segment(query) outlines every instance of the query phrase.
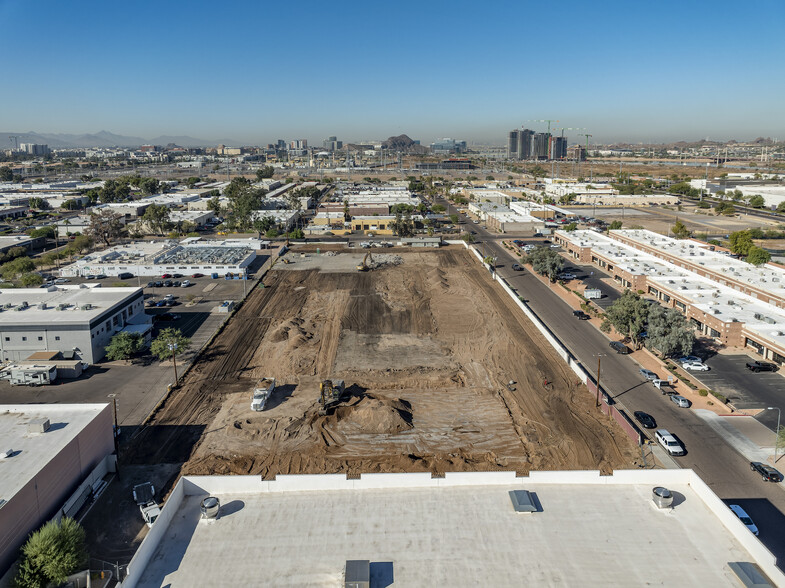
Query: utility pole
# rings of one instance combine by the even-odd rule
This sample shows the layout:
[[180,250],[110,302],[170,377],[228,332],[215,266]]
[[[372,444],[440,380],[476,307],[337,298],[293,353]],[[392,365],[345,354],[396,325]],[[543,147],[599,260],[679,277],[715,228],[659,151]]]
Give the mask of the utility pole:
[[172,353],[173,364],[175,377],[175,386],[177,385],[178,379],[176,361],[176,351],[178,347],[177,343],[176,342],[168,344],[168,346]]
[[601,357],[606,356],[606,354],[598,354],[597,356],[598,362],[597,367],[596,388],[597,386],[596,395],[596,407],[600,407],[601,385],[600,387],[601,365]]
[[776,465],[777,460],[778,446],[780,426],[781,410],[779,407],[768,407],[767,410],[777,410],[778,414],[777,425],[775,431],[775,443],[774,447],[775,451],[774,456],[774,464]]

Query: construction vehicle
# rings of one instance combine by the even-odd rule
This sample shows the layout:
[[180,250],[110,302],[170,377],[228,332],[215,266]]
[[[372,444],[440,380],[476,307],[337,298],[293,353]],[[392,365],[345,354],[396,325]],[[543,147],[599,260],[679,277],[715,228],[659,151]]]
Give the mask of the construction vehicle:
[[139,507],[142,515],[148,527],[152,526],[160,514],[161,510],[154,498],[155,494],[155,489],[151,482],[146,482],[133,487],[133,496],[134,500]]
[[368,251],[364,257],[361,263],[356,266],[357,271],[367,271],[369,268],[367,262],[373,263],[373,259],[370,251]]
[[267,402],[271,396],[275,388],[275,378],[264,378],[257,382],[252,395],[251,409],[255,411],[263,411]]
[[320,384],[320,401],[321,407],[318,413],[322,416],[326,415],[328,410],[341,402],[345,393],[345,386],[343,380],[331,380],[327,379],[322,381]]

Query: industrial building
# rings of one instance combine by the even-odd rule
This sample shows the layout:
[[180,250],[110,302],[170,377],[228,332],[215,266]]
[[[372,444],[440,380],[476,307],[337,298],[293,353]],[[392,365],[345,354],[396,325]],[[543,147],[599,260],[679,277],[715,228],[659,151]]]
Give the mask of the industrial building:
[[57,351],[66,359],[76,359],[88,364],[93,364],[104,357],[106,346],[114,334],[130,326],[149,326],[151,319],[144,311],[142,288],[135,287],[102,287],[98,284],[52,286],[45,288],[4,290],[0,307],[0,357],[4,362],[25,360],[35,353],[45,351]]
[[140,241],[114,247],[87,255],[60,270],[60,276],[69,277],[95,275],[118,276],[129,272],[135,277],[144,276],[153,277],[168,273],[178,273],[189,274],[196,273],[225,275],[229,273],[243,275],[256,257],[256,251],[262,245],[258,239],[232,240],[210,240],[193,237],[179,242],[175,240],[155,241]]
[[11,248],[22,247],[29,251],[43,247],[45,243],[45,238],[43,237],[32,238],[27,235],[2,235],[0,238],[0,254],[6,254]]
[[[523,478],[512,472],[448,472],[439,478],[428,473],[366,474],[348,479],[346,475],[280,475],[269,481],[257,476],[184,476],[177,482],[154,525],[129,564],[123,587],[151,586],[242,585],[252,580],[254,585],[407,586],[692,586],[733,587],[766,581],[773,585],[785,585],[785,578],[774,557],[696,473],[689,469],[617,470],[608,477],[597,471],[533,471]],[[251,554],[270,554],[262,566]],[[351,575],[364,569],[364,580]]]
[[[663,248],[656,248],[648,239],[658,240],[647,231],[611,231],[609,236],[592,231],[556,231],[555,240],[566,249],[569,255],[581,262],[594,264],[608,272],[622,287],[646,293],[667,307],[679,309],[703,336],[710,337],[727,346],[747,349],[759,354],[765,359],[781,364],[785,363],[785,301],[781,280],[785,269],[771,264],[758,268],[712,251],[705,243],[686,241],[679,243],[665,243],[677,248],[667,254],[674,257],[673,261],[665,261]],[[658,257],[626,243],[622,239],[658,249]],[[721,268],[716,265],[718,261],[725,264]]]
[[[103,484],[102,479],[109,468],[114,447],[112,411],[110,404],[29,404],[25,405],[0,405],[0,517],[0,578],[6,573],[18,556],[18,550],[31,533],[47,521],[63,514],[73,517],[84,502],[79,500],[79,496],[88,496]],[[76,493],[78,498],[69,500]],[[85,492],[76,492],[83,487]]]

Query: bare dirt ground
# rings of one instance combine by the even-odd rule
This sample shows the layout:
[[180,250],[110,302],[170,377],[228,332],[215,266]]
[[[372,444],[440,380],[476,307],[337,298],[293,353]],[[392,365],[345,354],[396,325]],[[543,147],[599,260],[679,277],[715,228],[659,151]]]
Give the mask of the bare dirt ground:
[[[128,463],[184,463],[183,474],[260,474],[269,479],[277,474],[487,470],[600,469],[604,471],[637,465],[637,447],[596,409],[584,387],[501,289],[464,248],[450,247],[437,251],[394,250],[403,262],[362,273],[354,268],[366,252],[347,250],[338,254],[294,251],[264,279],[266,287],[256,289],[138,438],[125,458]],[[322,417],[318,413],[319,381],[328,378],[344,379],[351,395],[344,405]],[[251,392],[256,380],[267,375],[277,378],[277,388],[263,413],[250,411]],[[504,384],[515,380],[514,392]]]

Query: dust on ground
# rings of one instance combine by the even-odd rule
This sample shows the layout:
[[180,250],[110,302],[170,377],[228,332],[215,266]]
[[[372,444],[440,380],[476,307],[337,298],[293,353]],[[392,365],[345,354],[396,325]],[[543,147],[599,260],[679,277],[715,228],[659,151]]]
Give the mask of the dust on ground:
[[[589,393],[499,286],[464,248],[450,247],[430,251],[386,250],[401,261],[364,273],[355,268],[366,252],[346,250],[337,255],[294,251],[265,278],[265,288],[257,288],[141,434],[125,459],[131,463],[184,463],[183,474],[259,474],[269,479],[278,474],[333,473],[499,470],[598,469],[605,471],[637,465],[637,447],[606,417],[596,410]],[[319,381],[330,378],[347,382],[347,401],[324,416],[319,414]],[[251,393],[257,379],[275,376],[278,385],[263,413],[250,411]]]

